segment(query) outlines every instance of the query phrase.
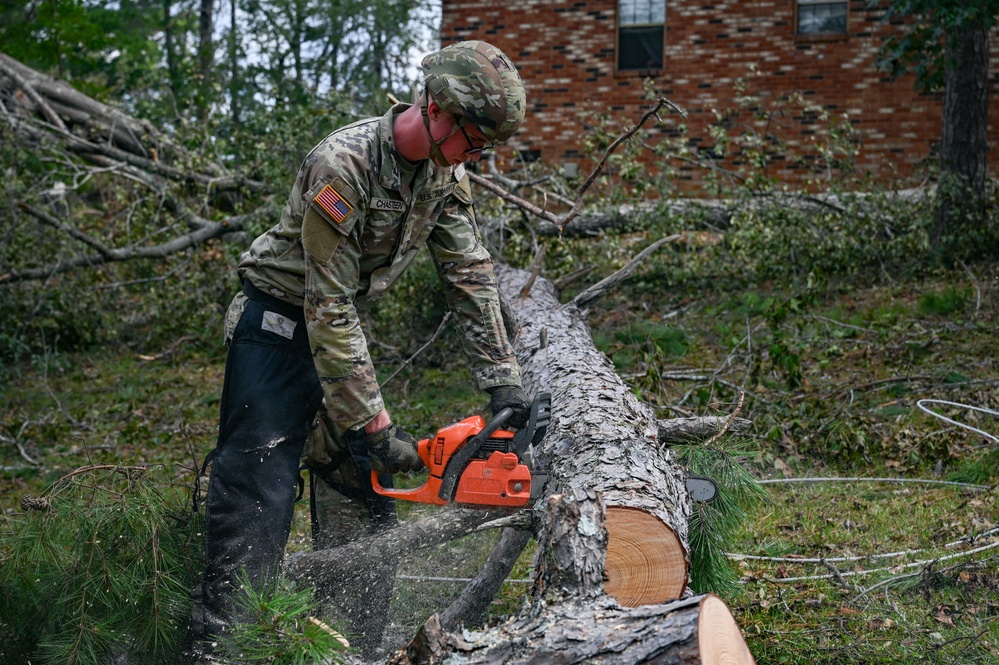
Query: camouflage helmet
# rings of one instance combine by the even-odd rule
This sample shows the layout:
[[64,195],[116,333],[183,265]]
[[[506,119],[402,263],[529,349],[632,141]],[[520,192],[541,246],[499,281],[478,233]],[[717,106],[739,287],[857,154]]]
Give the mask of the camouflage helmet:
[[502,143],[509,139],[523,122],[526,111],[526,99],[524,87],[518,71],[508,57],[496,47],[482,41],[463,41],[448,46],[425,57],[422,64],[427,89],[433,101],[445,112],[466,118],[492,143]]

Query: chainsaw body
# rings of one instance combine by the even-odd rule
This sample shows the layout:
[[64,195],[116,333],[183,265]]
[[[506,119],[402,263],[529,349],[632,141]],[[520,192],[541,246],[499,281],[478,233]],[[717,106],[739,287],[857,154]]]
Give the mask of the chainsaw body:
[[550,394],[543,393],[535,397],[528,422],[522,430],[512,431],[500,429],[513,412],[505,408],[488,423],[480,416],[473,416],[439,429],[433,437],[420,440],[417,445],[418,454],[429,470],[429,477],[422,486],[412,489],[382,488],[374,471],[371,476],[372,486],[377,494],[403,500],[438,505],[454,504],[477,507],[522,507],[531,501],[532,470],[522,460],[529,447],[542,439],[550,420]]

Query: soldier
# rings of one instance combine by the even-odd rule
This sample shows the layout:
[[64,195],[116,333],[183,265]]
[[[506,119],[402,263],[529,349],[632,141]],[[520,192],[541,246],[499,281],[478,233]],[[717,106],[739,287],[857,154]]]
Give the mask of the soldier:
[[[425,85],[413,104],[396,104],[384,116],[363,120],[332,132],[306,156],[278,223],[255,240],[238,265],[243,290],[233,299],[224,322],[228,351],[220,411],[220,425],[206,501],[206,571],[194,594],[194,610],[188,638],[189,654],[210,657],[214,643],[237,620],[240,576],[255,584],[274,577],[282,560],[299,486],[299,462],[311,433],[312,496],[333,490],[364,511],[367,532],[394,523],[395,505],[371,491],[370,469],[386,474],[423,469],[413,437],[393,421],[384,404],[357,313],[382,296],[425,244],[439,275],[477,388],[489,392],[492,412],[513,407],[512,427],[526,422],[529,404],[520,384],[520,369],[505,332],[491,260],[478,235],[464,162],[509,139],[525,116],[525,92],[516,68],[500,50],[482,41],[459,42],[427,56],[422,63]],[[388,598],[386,591],[372,609],[352,623],[369,651],[379,642]],[[338,536],[314,529],[316,546],[331,546]],[[339,520],[324,510],[326,525]],[[322,410],[321,427],[315,430],[316,414]]]

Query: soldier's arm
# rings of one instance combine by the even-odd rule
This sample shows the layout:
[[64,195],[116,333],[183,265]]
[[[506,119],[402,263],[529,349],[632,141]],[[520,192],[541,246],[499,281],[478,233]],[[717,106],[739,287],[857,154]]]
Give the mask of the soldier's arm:
[[359,192],[358,182],[349,182],[346,175],[325,174],[310,189],[305,198],[306,209],[303,217],[302,240],[305,258],[305,277],[304,310],[315,366],[324,391],[330,417],[340,428],[349,429],[387,418],[381,394],[354,302],[359,281],[360,235],[367,209]]
[[497,286],[491,257],[481,241],[475,222],[467,176],[445,205],[445,210],[427,241],[431,256],[445,290],[449,307],[456,319],[456,324],[476,387],[481,390],[501,385],[520,385],[521,371],[503,325]]

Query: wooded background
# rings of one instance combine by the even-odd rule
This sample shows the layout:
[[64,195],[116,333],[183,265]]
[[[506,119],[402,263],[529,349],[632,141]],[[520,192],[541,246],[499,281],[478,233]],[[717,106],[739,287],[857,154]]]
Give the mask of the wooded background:
[[[184,621],[185,565],[197,566],[197,518],[143,485],[147,465],[162,466],[185,507],[196,466],[212,444],[222,361],[221,316],[236,288],[233,264],[254,236],[271,225],[304,152],[338,125],[385,109],[389,94],[408,99],[415,58],[434,47],[426,5],[398,2],[311,4],[122,3],[114,6],[59,1],[5,5],[0,33],[0,141],[6,197],[0,219],[0,377],[4,479],[2,658],[101,663],[108,652],[168,653]],[[747,465],[756,476],[897,476],[967,483],[949,496],[928,490],[916,500],[887,491],[833,497],[821,518],[807,495],[774,497],[759,522],[752,514],[693,509],[690,528],[692,589],[720,595],[759,662],[897,662],[900,650],[913,662],[995,662],[996,560],[971,557],[958,567],[947,550],[929,555],[912,579],[898,571],[862,588],[841,559],[871,551],[922,549],[928,542],[989,548],[994,541],[996,453],[988,409],[997,410],[994,350],[997,233],[994,182],[954,165],[941,167],[965,182],[940,190],[947,177],[916,183],[872,183],[848,169],[823,192],[789,192],[765,176],[768,160],[796,158],[776,136],[712,201],[657,200],[650,194],[669,188],[644,176],[635,152],[644,150],[639,117],[618,122],[636,133],[607,153],[623,131],[595,126],[592,157],[605,167],[592,181],[566,180],[538,163],[500,174],[485,164],[475,176],[479,224],[497,260],[518,271],[535,265],[563,303],[589,292],[579,303],[595,344],[628,390],[659,419],[740,416],[753,424],[698,453],[696,446],[676,446],[676,464],[717,474],[723,490],[741,487],[732,474]],[[395,414],[423,434],[482,407],[484,400],[467,389],[430,266],[419,261],[365,325]],[[933,35],[962,35],[958,3],[896,4]],[[516,616],[526,595],[505,587],[485,621]],[[682,238],[660,246],[608,291],[597,285],[659,239]],[[948,400],[947,415],[976,431],[933,419],[914,404],[920,396]],[[149,594],[138,559],[177,575]],[[734,564],[726,555],[736,544],[778,561]],[[128,543],[171,543],[154,553],[105,547],[119,535]],[[278,630],[319,640],[289,612]],[[170,609],[155,629],[125,621],[160,614],[132,608]],[[127,506],[113,530],[100,496]],[[990,3],[976,3],[966,19],[991,25]],[[905,506],[877,528],[871,523],[882,507]],[[665,105],[649,122],[679,122],[677,112]],[[903,544],[893,537],[910,518],[919,523]],[[531,552],[510,575],[529,576]],[[800,551],[788,552],[781,540],[800,535]],[[508,632],[514,644],[519,629],[536,630],[527,618]],[[110,591],[93,579],[119,580]],[[444,638],[429,649],[457,647]],[[730,576],[698,577],[711,568]],[[823,575],[826,581],[781,581]],[[413,596],[438,583],[423,580]],[[729,539],[705,546],[714,533]],[[306,535],[291,547],[308,550]]]

